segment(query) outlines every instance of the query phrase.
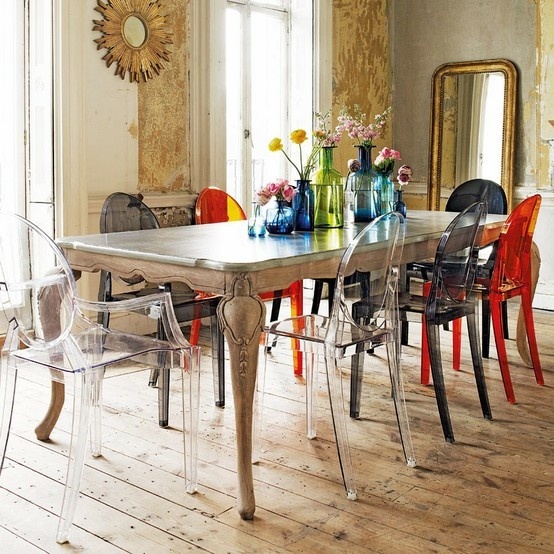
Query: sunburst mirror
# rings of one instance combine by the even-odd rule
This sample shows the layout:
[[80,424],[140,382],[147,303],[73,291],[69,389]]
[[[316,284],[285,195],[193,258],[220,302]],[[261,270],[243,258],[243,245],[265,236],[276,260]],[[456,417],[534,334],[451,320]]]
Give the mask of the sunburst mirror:
[[109,68],[115,61],[116,65],[115,74],[124,79],[128,71],[131,82],[147,81],[152,78],[164,68],[163,62],[169,61],[169,52],[166,47],[173,42],[166,28],[166,16],[161,14],[161,0],[108,0],[106,4],[101,0],[97,0],[98,5],[94,8],[103,15],[103,20],[93,20],[94,25],[93,30],[101,32],[102,36],[94,40],[97,44],[98,49],[106,48],[107,52],[102,58]]

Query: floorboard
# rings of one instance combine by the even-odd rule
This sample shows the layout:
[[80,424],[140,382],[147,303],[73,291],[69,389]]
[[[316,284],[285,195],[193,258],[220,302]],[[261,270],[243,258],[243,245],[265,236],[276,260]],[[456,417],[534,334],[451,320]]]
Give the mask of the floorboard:
[[[253,468],[257,507],[254,521],[241,521],[236,510],[236,447],[231,386],[227,375],[227,408],[214,408],[208,330],[202,329],[203,348],[199,453],[199,492],[191,496],[184,492],[179,378],[172,378],[170,428],[161,430],[157,424],[157,390],[147,386],[148,369],[132,366],[108,372],[104,384],[103,457],[87,459],[70,545],[59,546],[54,539],[62,496],[71,417],[64,411],[49,443],[35,441],[33,429],[49,402],[49,374],[27,369],[20,372],[11,434],[5,466],[0,479],[0,542],[2,552],[168,553],[172,552],[251,553],[314,552],[323,553],[430,553],[554,552],[554,313],[535,310],[536,326],[546,386],[536,386],[532,370],[522,363],[513,340],[507,342],[517,404],[507,404],[493,344],[485,368],[494,420],[482,419],[466,341],[463,345],[462,368],[458,373],[451,370],[450,333],[443,331],[444,372],[456,442],[448,445],[443,439],[432,388],[419,385],[419,325],[410,326],[410,345],[403,349],[404,381],[418,465],[409,469],[404,462],[391,397],[384,351],[377,350],[365,366],[361,419],[347,422],[359,497],[355,503],[346,499],[341,480],[324,379],[320,376],[318,438],[311,441],[305,437],[304,382],[293,376],[289,354],[276,348],[269,357],[260,460]],[[515,336],[516,304],[510,304],[511,336]]]

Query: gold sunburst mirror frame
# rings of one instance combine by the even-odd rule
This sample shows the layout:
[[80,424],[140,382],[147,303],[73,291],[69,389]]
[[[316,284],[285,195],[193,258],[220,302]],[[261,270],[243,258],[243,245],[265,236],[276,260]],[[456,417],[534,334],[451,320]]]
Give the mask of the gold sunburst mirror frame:
[[161,14],[161,0],[108,0],[106,4],[102,0],[98,0],[95,10],[102,14],[104,20],[93,20],[94,25],[93,30],[101,32],[102,36],[94,40],[98,49],[107,48],[107,52],[102,58],[109,68],[115,61],[116,65],[115,74],[124,79],[128,71],[131,82],[147,81],[152,78],[164,68],[163,62],[169,61],[168,44],[172,44],[171,35],[166,28],[167,16]]

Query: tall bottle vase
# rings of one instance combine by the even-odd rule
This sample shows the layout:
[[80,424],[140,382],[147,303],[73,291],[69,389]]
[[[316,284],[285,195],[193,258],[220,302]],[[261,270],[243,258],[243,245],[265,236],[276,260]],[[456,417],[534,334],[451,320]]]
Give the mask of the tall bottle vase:
[[296,231],[314,231],[314,206],[315,200],[314,193],[310,185],[310,180],[305,180],[297,180],[297,190],[292,200],[292,207],[296,213]]
[[371,152],[373,146],[368,147],[358,146],[358,160],[360,163],[360,169],[350,175],[348,186],[354,196],[354,218],[355,222],[369,222],[378,217],[378,199],[374,188],[375,174],[372,167]]
[[314,228],[342,228],[344,221],[343,216],[344,192],[341,174],[333,167],[333,153],[334,147],[324,147],[320,150],[319,159],[319,167],[311,176],[311,186],[314,192],[315,201],[314,210]]

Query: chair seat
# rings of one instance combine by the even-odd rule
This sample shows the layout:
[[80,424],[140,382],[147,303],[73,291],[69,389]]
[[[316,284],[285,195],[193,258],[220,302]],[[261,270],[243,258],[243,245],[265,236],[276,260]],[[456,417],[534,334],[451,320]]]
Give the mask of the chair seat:
[[[321,344],[326,342],[329,321],[329,317],[316,314],[307,314],[302,316],[282,320],[267,327],[266,331],[276,336],[294,339],[301,337],[303,341]],[[368,350],[385,342],[393,330],[387,327],[364,326],[363,332],[358,326],[354,328],[354,333],[348,328],[344,328],[341,333],[336,336],[340,339],[331,344],[339,351],[341,356],[350,356],[356,353],[355,346],[358,352]]]
[[[21,349],[11,353],[17,358],[65,372],[77,373],[92,368],[92,369],[135,358],[137,352],[140,352],[141,359],[146,361],[143,355],[154,354],[151,361],[152,365],[158,365],[158,352],[175,350],[167,342],[151,337],[131,334],[100,328],[93,328],[72,336],[80,350],[88,367],[74,366],[74,359],[70,359],[63,342],[44,350],[32,349]],[[103,347],[100,353],[96,347],[100,340]]]

